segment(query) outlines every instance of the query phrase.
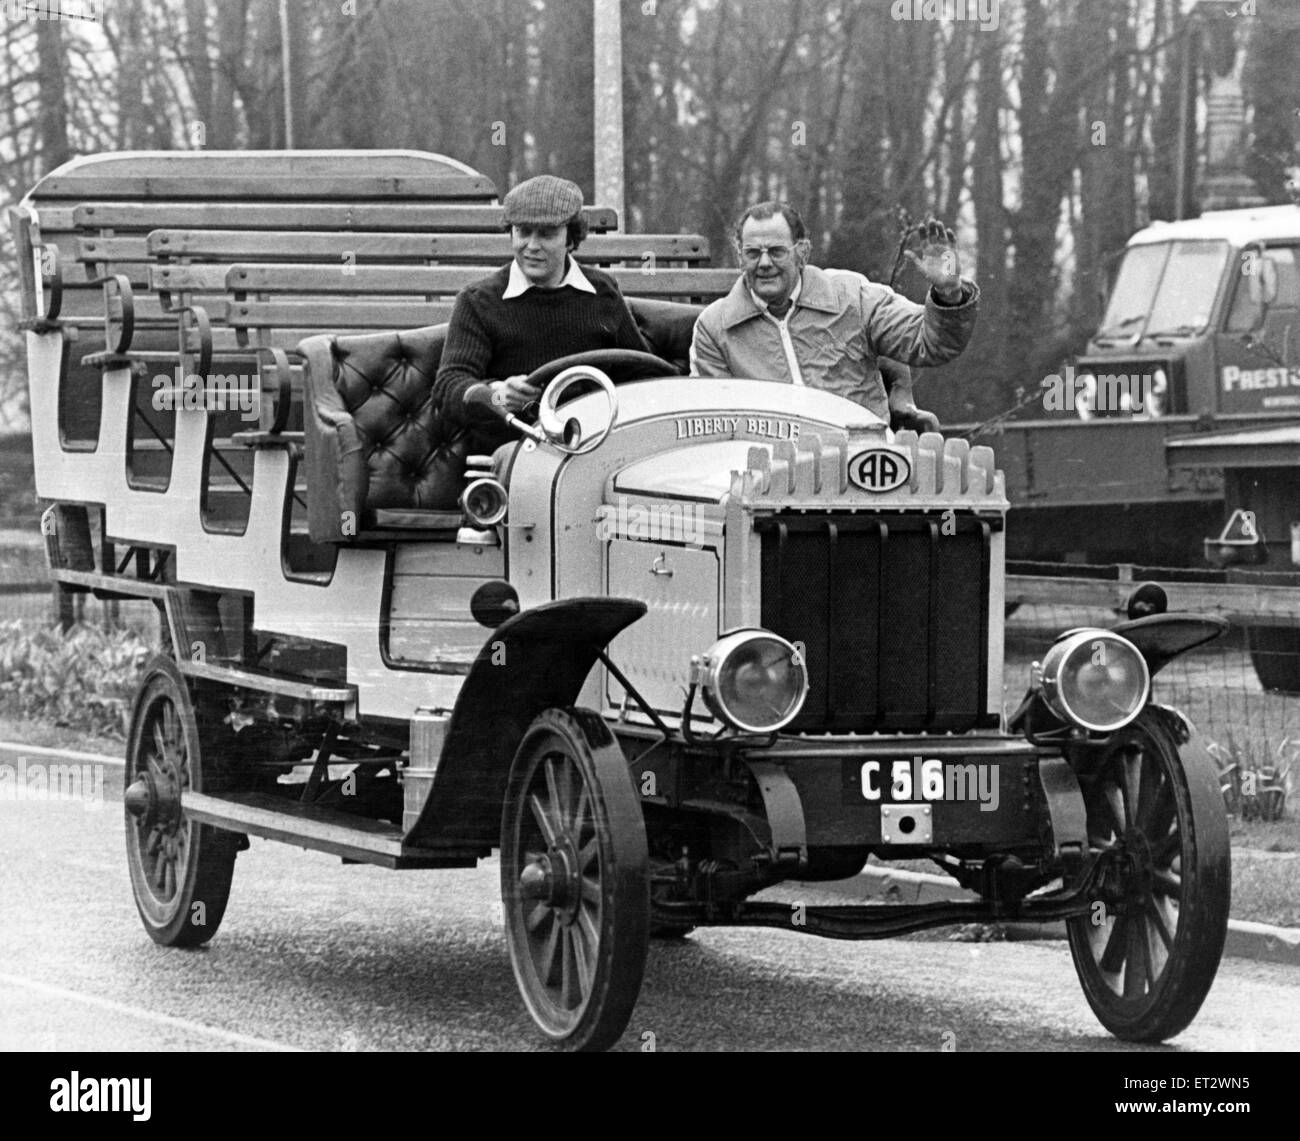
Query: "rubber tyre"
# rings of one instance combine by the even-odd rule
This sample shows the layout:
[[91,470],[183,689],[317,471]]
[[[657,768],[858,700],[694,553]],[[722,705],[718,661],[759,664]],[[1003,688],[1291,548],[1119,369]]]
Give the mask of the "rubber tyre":
[[644,972],[649,930],[648,852],[641,804],[622,751],[602,719],[590,710],[550,709],[538,716],[523,736],[513,763],[503,811],[501,842],[502,899],[508,949],[520,994],[538,1026],[552,1040],[570,1050],[606,1050],[622,1036],[638,996]]
[[[173,813],[153,814],[139,819],[125,812],[128,867],[136,906],[146,931],[154,941],[165,946],[194,947],[207,943],[217,932],[227,907],[240,835],[188,820],[181,809]],[[170,787],[204,791],[204,748],[217,748],[223,727],[210,716],[200,725],[183,676],[170,657],[157,656],[147,663],[135,701],[126,752],[125,788],[146,770]]]
[[1158,1043],[1176,1035],[1192,1022],[1214,981],[1226,937],[1230,900],[1230,853],[1227,818],[1214,762],[1200,741],[1172,714],[1151,707],[1104,745],[1075,759],[1087,811],[1089,846],[1094,855],[1106,849],[1109,868],[1090,913],[1067,921],[1069,944],[1084,993],[1101,1023],[1121,1040]]

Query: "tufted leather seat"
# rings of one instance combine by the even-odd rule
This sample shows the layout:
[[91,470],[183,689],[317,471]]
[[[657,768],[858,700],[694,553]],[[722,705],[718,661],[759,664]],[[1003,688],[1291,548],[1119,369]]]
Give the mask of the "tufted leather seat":
[[462,516],[457,504],[470,442],[462,429],[447,429],[434,413],[432,391],[447,326],[437,325],[403,332],[309,338],[300,347],[306,358],[305,425],[309,532],[314,543],[397,538],[453,538]]
[[[432,394],[447,327],[440,325],[400,332],[308,338],[299,348],[306,358],[305,427],[309,533],[314,542],[382,541],[396,538],[451,539],[462,520],[458,505],[473,437],[462,429],[449,427],[435,415]],[[652,349],[681,372],[686,372],[691,334],[701,307],[629,298],[629,305]]]

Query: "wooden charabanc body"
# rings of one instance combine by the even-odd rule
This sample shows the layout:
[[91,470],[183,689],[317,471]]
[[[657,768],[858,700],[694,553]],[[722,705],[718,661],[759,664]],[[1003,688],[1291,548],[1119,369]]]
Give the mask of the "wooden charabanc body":
[[[697,381],[679,375],[698,304],[726,291],[734,273],[708,268],[698,236],[602,234],[615,220],[598,208],[581,256],[614,272],[656,357],[609,351],[553,363],[532,376],[547,387],[539,415],[498,483],[432,409],[431,390],[453,293],[507,256],[491,184],[460,164],[430,154],[137,154],[76,161],[45,178],[13,214],[24,279],[34,448],[52,575],[65,589],[156,602],[165,648],[145,669],[128,743],[127,848],[137,904],[150,936],[165,944],[200,944],[216,934],[244,837],[260,836],[396,869],[470,866],[499,848],[507,942],[524,1001],[545,1034],[572,1047],[608,1047],[624,1030],[641,984],[648,938],[708,925],[765,925],[842,938],[875,938],[954,922],[1067,920],[1078,973],[1097,1016],[1119,1036],[1157,1041],[1185,1028],[1210,988],[1226,934],[1229,868],[1226,824],[1213,765],[1185,718],[1150,701],[1150,676],[1175,655],[1220,633],[1217,620],[1162,612],[1158,587],[1139,592],[1129,622],[1063,635],[1013,718],[1002,717],[1004,487],[989,449],[889,429],[858,406],[828,393],[749,379]],[[750,898],[779,881],[845,879],[874,855],[934,859],[981,898],[959,904],[791,908]],[[662,378],[612,385],[606,372],[650,364]]]

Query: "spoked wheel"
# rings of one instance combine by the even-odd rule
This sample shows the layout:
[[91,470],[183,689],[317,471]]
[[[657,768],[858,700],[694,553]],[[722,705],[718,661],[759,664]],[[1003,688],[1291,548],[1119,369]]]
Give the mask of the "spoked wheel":
[[127,855],[134,896],[143,924],[154,941],[167,946],[197,946],[209,940],[217,931],[227,905],[239,836],[188,820],[181,807],[182,789],[203,789],[200,727],[183,677],[170,658],[158,657],[149,662],[136,700],[128,743],[125,802]]
[[502,889],[506,935],[515,976],[529,1012],[547,1035],[571,1049],[603,1050],[614,1044],[624,1031],[636,1001],[644,972],[649,924],[648,856],[642,809],[623,754],[602,719],[590,711],[549,709],[538,717],[525,734],[514,759],[503,815],[501,851]]
[[1230,894],[1230,854],[1227,821],[1213,761],[1197,738],[1180,743],[1171,719],[1149,708],[1134,723],[1114,735],[1096,760],[1081,771],[1091,853],[1104,861],[1102,878],[1090,912],[1067,922],[1069,942],[1084,992],[1099,1020],[1116,1036],[1131,1041],[1162,1041],[1182,1031],[1196,1015],[1215,977],[1226,935]]

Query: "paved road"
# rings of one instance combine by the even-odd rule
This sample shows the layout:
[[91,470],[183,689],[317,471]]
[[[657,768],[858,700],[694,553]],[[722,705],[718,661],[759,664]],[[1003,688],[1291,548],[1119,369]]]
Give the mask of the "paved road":
[[[499,926],[495,859],[474,870],[394,874],[259,840],[239,858],[231,901],[222,930],[205,950],[186,952],[156,947],[140,928],[129,889],[123,850],[119,770],[110,769],[103,804],[0,800],[0,1049],[74,1050],[205,1049],[533,1049],[540,1043],[517,995]],[[774,930],[711,930],[678,944],[652,946],[643,992],[621,1048],[672,1050],[861,1049],[938,1050],[949,1034],[957,1050],[1133,1050],[1104,1033],[1084,1002],[1064,943],[965,944],[934,937],[848,945]],[[1206,1006],[1177,1049],[1300,1050],[1300,971],[1226,959]]]

